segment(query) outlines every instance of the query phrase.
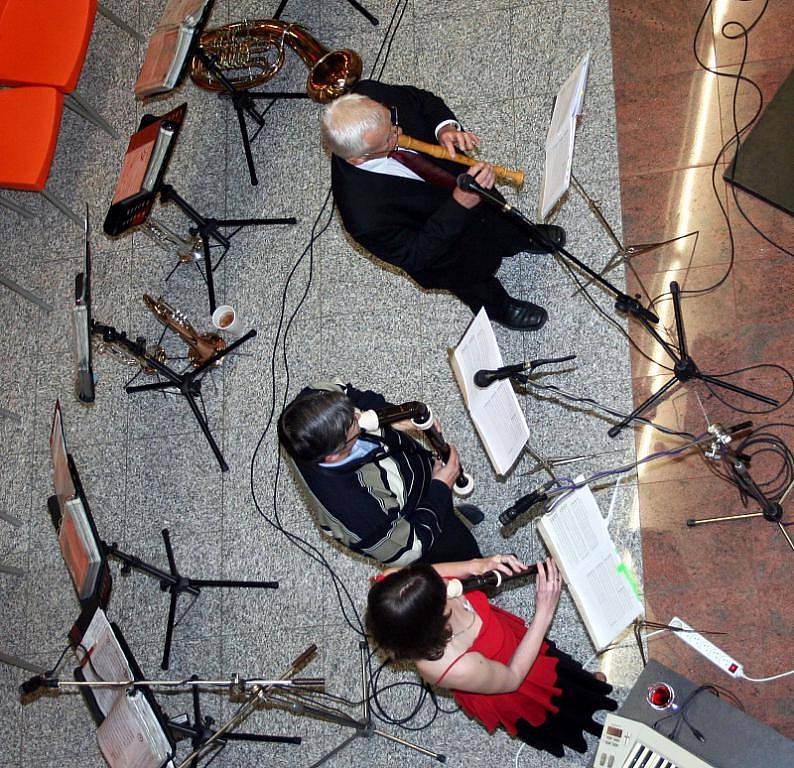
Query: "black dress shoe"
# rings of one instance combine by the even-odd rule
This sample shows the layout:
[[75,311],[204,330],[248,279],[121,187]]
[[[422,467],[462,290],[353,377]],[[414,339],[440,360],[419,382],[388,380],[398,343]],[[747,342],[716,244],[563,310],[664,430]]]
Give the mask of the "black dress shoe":
[[469,522],[473,526],[477,525],[484,520],[484,514],[477,506],[470,504],[460,504],[455,507],[456,511]]
[[[558,247],[564,247],[566,242],[566,235],[563,228],[555,225],[549,225],[541,224],[535,226],[546,240]],[[550,253],[552,249],[530,237],[530,245],[525,252],[532,253]]]
[[513,330],[530,331],[540,330],[548,318],[547,312],[540,306],[510,297],[497,311],[489,314],[491,319]]

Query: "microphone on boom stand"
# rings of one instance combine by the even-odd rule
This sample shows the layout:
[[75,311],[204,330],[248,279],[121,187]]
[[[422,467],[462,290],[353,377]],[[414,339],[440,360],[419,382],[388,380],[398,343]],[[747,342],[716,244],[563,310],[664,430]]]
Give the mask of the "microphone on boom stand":
[[547,492],[556,484],[556,480],[550,480],[538,488],[520,498],[512,505],[505,510],[499,515],[499,519],[502,525],[507,525],[536,504],[547,500],[549,496]]
[[525,371],[531,372],[536,368],[542,365],[564,362],[575,359],[577,355],[570,355],[557,358],[538,359],[505,366],[494,370],[482,369],[476,372],[473,379],[476,386],[483,388],[490,386],[494,382],[516,376],[521,379],[520,375]]

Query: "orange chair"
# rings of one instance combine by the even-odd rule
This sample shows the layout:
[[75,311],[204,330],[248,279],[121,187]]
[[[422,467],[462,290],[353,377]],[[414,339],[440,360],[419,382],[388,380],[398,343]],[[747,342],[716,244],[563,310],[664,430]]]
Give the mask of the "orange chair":
[[46,187],[59,132],[64,103],[64,95],[54,87],[36,87],[0,89],[0,146],[3,150],[0,154],[0,188],[38,192],[79,226],[83,227],[83,220],[57,197],[47,191]]
[[0,0],[0,85],[44,85],[54,87],[68,95],[65,103],[69,108],[98,125],[115,138],[119,138],[111,126],[77,95],[75,91],[85,59],[97,10],[97,0]]

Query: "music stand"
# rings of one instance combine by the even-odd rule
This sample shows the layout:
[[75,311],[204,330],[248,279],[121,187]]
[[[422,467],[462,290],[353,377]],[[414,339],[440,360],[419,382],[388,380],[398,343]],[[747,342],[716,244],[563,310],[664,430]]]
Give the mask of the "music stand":
[[73,457],[67,452],[60,401],[56,400],[50,435],[50,447],[55,495],[49,497],[47,503],[50,516],[58,537],[62,557],[69,573],[78,599],[82,607],[96,606],[105,607],[109,600],[112,584],[106,549],[99,535]]
[[153,370],[166,380],[140,385],[127,385],[124,390],[129,394],[157,391],[175,392],[185,398],[222,471],[226,472],[229,468],[221,451],[210,430],[204,410],[201,390],[204,377],[227,355],[258,334],[254,328],[209,358],[197,368],[190,366],[184,373],[180,373],[149,354],[142,340],[131,341],[123,331],[117,331],[114,327],[94,322],[91,332],[101,337],[105,344],[116,344],[124,348],[140,362],[142,368]]
[[[678,237],[655,243],[625,245],[620,241],[595,200],[588,194],[572,172],[574,146],[576,129],[582,114],[585,90],[589,68],[590,52],[588,51],[579,61],[556,95],[545,143],[545,158],[543,180],[538,210],[540,220],[546,220],[552,211],[560,205],[561,201],[571,185],[580,194],[595,217],[617,249],[598,274],[603,275],[632,258],[650,252],[679,239]],[[595,278],[589,277],[575,292],[582,290],[591,284]]]
[[[203,272],[195,262],[207,285],[210,314],[216,310],[214,273],[224,259],[231,245],[231,238],[244,228],[251,226],[292,225],[297,221],[294,217],[272,218],[218,219],[202,215],[180,196],[173,186],[164,182],[165,173],[188,106],[184,103],[162,116],[144,115],[136,132],[130,139],[112,203],[106,216],[103,229],[109,236],[117,236],[145,222],[158,195],[161,203],[174,202],[193,223],[190,233],[201,237],[204,266]],[[210,248],[210,240],[214,240],[224,250],[213,264]],[[222,232],[223,228],[234,228],[230,235]]]

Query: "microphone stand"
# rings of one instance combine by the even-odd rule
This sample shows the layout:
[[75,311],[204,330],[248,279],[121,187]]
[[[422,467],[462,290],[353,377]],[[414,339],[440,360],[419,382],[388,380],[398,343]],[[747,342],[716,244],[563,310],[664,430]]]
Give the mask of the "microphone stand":
[[629,424],[654,404],[676,385],[693,379],[702,381],[708,385],[719,387],[775,407],[781,405],[777,400],[730,383],[712,375],[701,372],[688,353],[680,302],[680,289],[677,282],[671,281],[670,288],[674,308],[678,347],[674,346],[663,339],[655,327],[659,320],[656,314],[642,305],[637,297],[631,297],[571,254],[564,248],[555,244],[532,222],[521,212],[482,187],[468,174],[463,173],[457,177],[458,186],[463,190],[473,192],[508,216],[526,231],[535,240],[552,252],[558,254],[577,266],[615,297],[615,310],[633,316],[659,344],[673,362],[673,376],[654,393],[617,424],[608,430],[608,436],[614,438]]

